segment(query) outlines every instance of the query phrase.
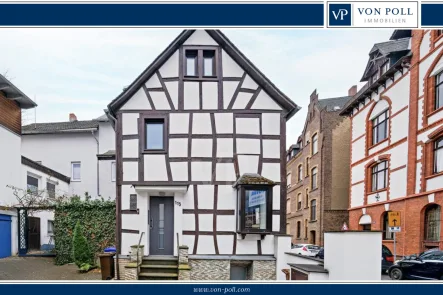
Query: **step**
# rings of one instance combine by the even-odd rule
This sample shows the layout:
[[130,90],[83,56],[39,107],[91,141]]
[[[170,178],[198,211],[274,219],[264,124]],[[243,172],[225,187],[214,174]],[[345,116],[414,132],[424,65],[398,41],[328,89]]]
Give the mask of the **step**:
[[168,280],[166,279],[174,280],[178,279],[178,274],[176,273],[158,273],[160,272],[155,273],[151,273],[141,272],[139,275],[139,279],[141,280],[145,279],[146,280]]
[[165,264],[155,264],[157,265],[151,264],[142,264],[141,266],[142,272],[147,273],[159,273],[157,272],[164,273],[177,273],[178,269],[178,265],[176,264],[171,265]]
[[178,264],[178,259],[177,257],[163,256],[148,256],[150,257],[145,257],[142,262],[142,265],[173,265],[177,266]]

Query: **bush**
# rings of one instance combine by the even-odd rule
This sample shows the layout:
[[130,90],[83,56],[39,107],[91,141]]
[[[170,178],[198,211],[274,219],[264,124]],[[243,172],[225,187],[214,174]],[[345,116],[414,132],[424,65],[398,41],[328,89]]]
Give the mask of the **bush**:
[[77,221],[74,231],[73,239],[72,244],[73,254],[73,258],[76,265],[82,270],[88,271],[89,269],[88,265],[93,265],[94,259],[90,249],[86,238],[83,234],[83,231],[79,221]]
[[80,222],[83,234],[94,259],[97,254],[103,251],[106,246],[115,245],[115,227],[116,221],[115,202],[100,199],[92,200],[89,199],[83,200],[77,197],[73,197],[67,202],[57,205],[54,212],[54,229],[55,251],[56,255],[55,262],[57,265],[61,265],[74,262],[73,251],[73,241],[74,229],[77,223]]

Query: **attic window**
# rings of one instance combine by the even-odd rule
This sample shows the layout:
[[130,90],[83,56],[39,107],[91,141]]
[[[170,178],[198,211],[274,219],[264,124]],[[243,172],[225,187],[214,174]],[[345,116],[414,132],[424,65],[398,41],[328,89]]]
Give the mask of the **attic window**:
[[183,64],[184,80],[217,80],[217,52],[216,47],[201,47],[189,46],[184,48]]
[[389,67],[389,61],[387,62],[386,63],[382,65],[380,70],[381,74],[382,75],[388,71]]

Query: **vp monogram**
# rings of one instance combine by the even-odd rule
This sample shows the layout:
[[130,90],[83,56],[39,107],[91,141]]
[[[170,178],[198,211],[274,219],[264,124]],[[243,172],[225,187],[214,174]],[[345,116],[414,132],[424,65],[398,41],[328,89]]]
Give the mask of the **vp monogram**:
[[335,19],[338,20],[340,17],[340,20],[343,20],[344,18],[344,16],[348,15],[348,10],[346,9],[339,9],[338,12],[332,11],[333,14]]

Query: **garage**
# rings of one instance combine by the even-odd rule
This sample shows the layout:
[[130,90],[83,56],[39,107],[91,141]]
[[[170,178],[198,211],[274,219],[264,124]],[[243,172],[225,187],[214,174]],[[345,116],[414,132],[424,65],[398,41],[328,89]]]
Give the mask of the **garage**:
[[0,214],[0,258],[3,258],[11,256],[11,216],[2,214]]

